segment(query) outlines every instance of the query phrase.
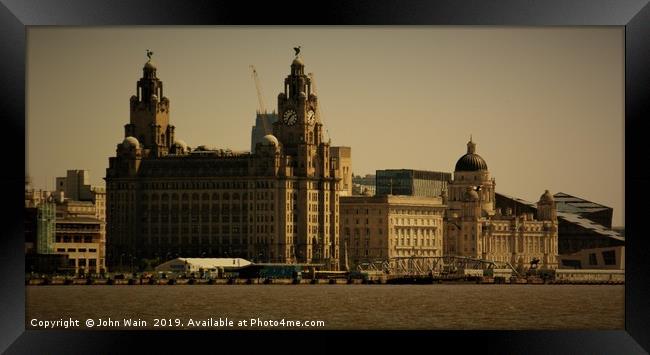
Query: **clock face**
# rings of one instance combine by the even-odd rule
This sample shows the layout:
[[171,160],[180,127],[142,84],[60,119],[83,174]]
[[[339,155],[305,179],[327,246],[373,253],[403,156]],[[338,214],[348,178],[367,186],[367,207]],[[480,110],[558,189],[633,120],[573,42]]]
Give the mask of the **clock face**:
[[286,125],[292,125],[296,123],[297,119],[297,115],[295,111],[291,110],[287,110],[284,114],[283,118]]
[[314,124],[315,120],[315,112],[313,110],[309,110],[307,114],[307,121],[309,125]]

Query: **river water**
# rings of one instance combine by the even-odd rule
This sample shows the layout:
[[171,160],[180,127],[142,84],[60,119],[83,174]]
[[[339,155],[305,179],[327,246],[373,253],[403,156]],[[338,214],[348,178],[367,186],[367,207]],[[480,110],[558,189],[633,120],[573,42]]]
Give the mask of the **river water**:
[[[624,329],[624,286],[606,285],[508,285],[435,284],[431,285],[185,285],[41,286],[27,286],[26,291],[26,328],[41,330],[45,320],[79,320],[81,325],[74,329],[88,329],[84,322],[91,318],[94,330],[139,329],[175,330],[183,329],[470,329]],[[286,321],[324,321],[324,327],[312,322],[309,328],[299,327]],[[127,326],[125,320],[142,320],[137,327]],[[64,328],[57,323],[56,329]],[[233,324],[223,323],[227,319]]]

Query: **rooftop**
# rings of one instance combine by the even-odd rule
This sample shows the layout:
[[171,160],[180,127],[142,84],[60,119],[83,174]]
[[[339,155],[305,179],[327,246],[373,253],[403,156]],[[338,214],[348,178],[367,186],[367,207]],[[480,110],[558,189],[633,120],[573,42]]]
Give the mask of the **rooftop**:
[[222,267],[240,267],[247,266],[251,264],[251,262],[245,259],[239,258],[184,258],[180,257],[168,261],[157,266],[156,269],[163,268],[169,264],[185,263],[193,265],[197,267],[206,269]]
[[[558,219],[562,219],[568,222],[573,223],[583,228],[588,229],[596,233],[624,242],[625,238],[618,233],[600,224],[594,222],[575,213],[558,211],[557,212]],[[537,210],[537,204],[518,198],[501,193],[497,193],[500,195],[513,200],[517,202],[531,207]],[[554,195],[556,199],[558,194]]]
[[611,210],[611,207],[609,207],[574,196],[561,192],[557,192],[559,193],[554,194],[554,197],[558,211],[566,212],[579,213],[589,213],[607,210]]
[[341,196],[340,199],[341,204],[368,203],[385,203],[401,205],[431,205],[444,207],[441,197],[414,196],[408,195],[386,195],[364,196],[356,196]]

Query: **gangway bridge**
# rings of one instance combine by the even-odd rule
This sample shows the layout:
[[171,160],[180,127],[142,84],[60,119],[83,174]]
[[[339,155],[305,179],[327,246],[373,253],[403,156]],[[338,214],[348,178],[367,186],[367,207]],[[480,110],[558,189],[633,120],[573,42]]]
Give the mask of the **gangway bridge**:
[[433,256],[429,257],[411,256],[409,257],[396,257],[385,259],[379,259],[363,261],[357,264],[356,271],[363,273],[371,273],[373,274],[382,273],[390,277],[417,277],[432,276],[438,278],[452,277],[462,275],[467,275],[469,271],[481,272],[481,276],[488,270],[493,272],[497,271],[502,274],[505,272],[510,272],[512,276],[521,276],[509,262],[505,262],[472,258],[460,256]]

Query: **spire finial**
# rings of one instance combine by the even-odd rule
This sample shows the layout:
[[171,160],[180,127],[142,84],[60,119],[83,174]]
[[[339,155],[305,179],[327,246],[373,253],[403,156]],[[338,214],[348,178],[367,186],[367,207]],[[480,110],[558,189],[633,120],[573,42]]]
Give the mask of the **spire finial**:
[[150,50],[148,49],[146,50],[146,54],[147,56],[149,61],[151,61],[151,58],[154,53]]
[[299,55],[301,48],[300,44],[299,46],[293,48],[295,52],[295,56],[297,57]]
[[473,138],[471,134],[470,136],[470,140],[467,144],[467,153],[470,154],[474,154],[476,150],[476,145],[473,141]]

